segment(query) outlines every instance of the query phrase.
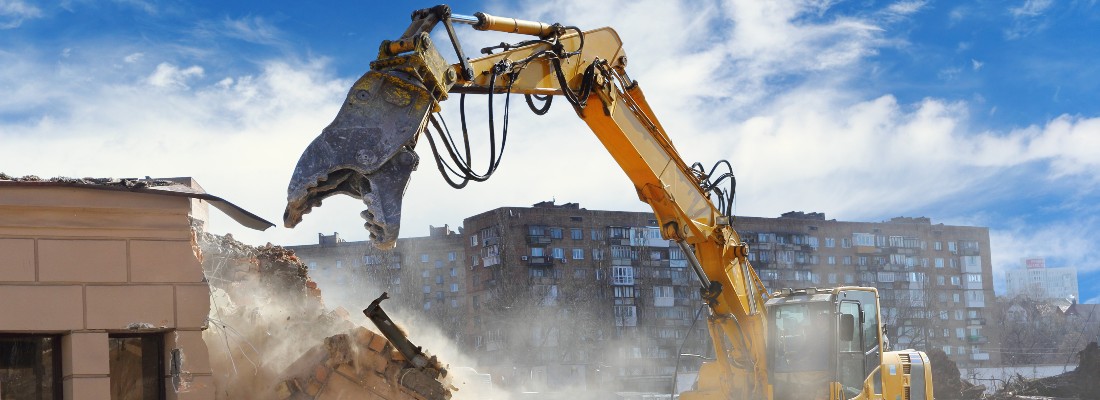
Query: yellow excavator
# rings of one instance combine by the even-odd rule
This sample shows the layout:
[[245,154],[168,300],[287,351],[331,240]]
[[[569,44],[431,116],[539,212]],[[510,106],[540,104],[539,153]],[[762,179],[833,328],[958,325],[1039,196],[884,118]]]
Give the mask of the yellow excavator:
[[[766,290],[747,260],[748,248],[733,228],[732,198],[735,187],[729,162],[722,161],[708,171],[699,163],[688,165],[678,153],[637,83],[627,75],[627,58],[617,33],[609,27],[586,31],[574,27],[481,14],[458,15],[445,5],[414,11],[411,24],[398,39],[383,41],[369,72],[355,82],[336,118],[304,151],[290,180],[284,224],[293,227],[328,195],[343,194],[362,199],[367,208],[362,214],[373,241],[382,248],[393,247],[399,233],[402,198],[411,174],[420,163],[414,148],[421,135],[429,141],[437,167],[455,188],[487,179],[499,164],[508,129],[505,124],[499,144],[492,127],[490,164],[484,173],[471,168],[468,135],[463,114],[464,149],[460,147],[438,115],[441,103],[457,93],[464,109],[467,94],[490,94],[490,119],[494,95],[524,95],[527,105],[538,114],[545,113],[554,98],[564,98],[603,144],[633,183],[641,200],[652,207],[664,238],[679,244],[697,278],[707,306],[707,322],[716,358],[703,364],[694,390],[682,393],[679,399],[870,399],[903,400],[932,398],[931,366],[925,353],[913,350],[888,351],[877,291],[867,287],[851,287]],[[454,30],[460,24],[479,30],[523,34],[524,40],[483,49],[481,58],[467,58]],[[460,62],[448,64],[431,38],[430,32],[442,23]]]

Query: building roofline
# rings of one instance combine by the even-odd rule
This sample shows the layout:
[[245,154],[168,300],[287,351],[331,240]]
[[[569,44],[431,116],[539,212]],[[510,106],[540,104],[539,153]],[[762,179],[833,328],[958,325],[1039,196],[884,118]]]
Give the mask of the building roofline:
[[207,193],[200,188],[192,188],[175,180],[152,179],[94,179],[54,178],[46,180],[42,180],[35,177],[13,178],[0,174],[0,187],[63,187],[98,190],[120,191],[205,200],[238,223],[249,228],[262,231],[274,226],[274,224],[220,197]]

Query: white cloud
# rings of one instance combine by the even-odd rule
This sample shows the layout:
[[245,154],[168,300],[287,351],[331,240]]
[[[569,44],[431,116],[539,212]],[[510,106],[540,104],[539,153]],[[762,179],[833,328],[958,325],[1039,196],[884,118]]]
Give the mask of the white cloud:
[[247,16],[238,19],[234,19],[226,17],[222,22],[222,27],[225,34],[230,37],[249,42],[261,44],[270,44],[277,43],[281,34],[280,30],[264,18],[257,16]]
[[182,69],[170,63],[160,63],[152,74],[147,77],[146,82],[155,87],[166,88],[185,89],[189,88],[187,81],[192,78],[202,77],[205,74],[203,68],[199,66],[192,66]]
[[144,53],[140,52],[136,52],[127,55],[123,58],[124,62],[129,63],[135,63],[139,61],[144,57]]
[[971,59],[972,70],[977,71],[978,71],[984,66],[984,62],[979,61],[975,59]]
[[[856,17],[804,18],[827,10],[829,3],[732,1],[683,3],[656,1],[529,2],[526,10],[491,10],[495,14],[597,27],[613,23],[631,60],[629,68],[687,162],[730,159],[739,180],[738,215],[772,216],[789,210],[824,211],[832,218],[863,220],[907,213],[953,199],[976,204],[1044,188],[1053,182],[1065,189],[1100,180],[1100,119],[1088,116],[1062,116],[1024,128],[994,132],[972,130],[968,103],[932,98],[904,104],[888,93],[870,93],[860,84],[870,58],[883,47],[899,45],[905,39],[889,37],[888,24]],[[73,80],[47,63],[0,52],[5,67],[0,86],[13,88],[9,97],[0,97],[0,114],[30,113],[35,117],[0,121],[0,169],[10,174],[97,176],[194,176],[210,191],[278,223],[290,174],[302,150],[336,114],[352,77],[334,77],[323,59],[304,63],[268,60],[254,74],[227,74],[211,66],[160,64],[151,73],[143,62],[127,63],[129,74],[89,65],[84,80]],[[446,186],[435,170],[427,145],[418,148],[422,161],[411,182],[404,207],[404,236],[426,235],[428,225],[461,225],[461,219],[500,206],[522,206],[552,198],[594,209],[646,211],[624,174],[577,116],[560,100],[546,117],[533,117],[515,96],[509,145],[499,172],[491,181],[457,192]],[[364,205],[348,198],[332,198],[293,231],[278,227],[264,234],[238,230],[232,222],[213,211],[216,231],[230,230],[249,243],[312,243],[318,232],[337,232],[354,241],[367,237],[357,213]],[[1095,254],[1094,249],[1033,239],[1029,232],[1063,233],[1023,226],[994,232],[997,257],[1020,258],[1015,243],[1038,243],[1026,253],[1068,251]],[[501,41],[501,37],[460,29],[460,35],[471,43]],[[472,135],[483,143],[484,123],[471,112]],[[1029,186],[1000,184],[1010,172],[1028,178]],[[456,130],[456,99],[442,105]],[[470,97],[466,106],[477,110],[484,98]],[[150,53],[149,59],[175,59],[167,55]],[[140,53],[129,49],[111,59]],[[190,90],[147,90],[150,86]]]
[[917,12],[924,8],[927,3],[926,1],[911,0],[907,1],[901,1],[894,3],[887,7],[888,11],[894,14],[903,15],[909,15]]
[[1053,0],[1026,0],[1019,6],[1009,8],[1009,12],[1015,17],[1034,17],[1040,15],[1053,5]]
[[18,28],[25,21],[42,17],[42,10],[33,5],[29,5],[21,0],[0,0],[0,29],[11,29]]

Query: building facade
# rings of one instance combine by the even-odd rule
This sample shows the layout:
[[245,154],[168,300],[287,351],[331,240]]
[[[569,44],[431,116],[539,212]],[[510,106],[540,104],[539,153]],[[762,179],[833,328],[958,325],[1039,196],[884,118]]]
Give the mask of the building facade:
[[[652,213],[588,210],[573,204],[540,203],[530,207],[502,207],[466,218],[458,234],[399,240],[396,253],[378,253],[365,242],[344,259],[367,256],[366,271],[401,270],[400,279],[371,278],[400,293],[416,292],[421,298],[404,297],[427,311],[442,301],[448,311],[461,304],[451,315],[463,325],[450,330],[481,367],[510,389],[538,391],[556,389],[667,391],[678,374],[677,386],[691,385],[700,357],[679,357],[680,353],[707,356],[712,352],[704,322],[695,317],[703,305],[694,276],[678,246],[662,239]],[[942,349],[961,365],[996,364],[998,356],[987,350],[998,338],[986,321],[985,307],[994,300],[988,228],[936,225],[926,218],[897,218],[881,223],[827,221],[822,214],[789,213],[780,218],[738,217],[733,224],[751,248],[750,259],[767,289],[855,285],[879,287],[883,311],[895,348]],[[451,298],[452,278],[461,278],[457,293]],[[309,263],[313,258],[303,248],[298,254]],[[438,278],[432,271],[447,271],[455,270]]]
[[997,347],[997,333],[987,322],[987,308],[995,299],[994,294],[988,228],[932,224],[929,218],[896,218],[878,223],[826,220],[823,214],[792,212],[777,218],[738,217],[734,224],[751,250],[749,258],[767,288],[800,287],[871,286],[879,289],[881,310],[895,348],[941,349],[962,366],[997,365],[998,355],[988,349]]
[[[0,399],[215,399],[214,373],[203,336],[210,307],[210,289],[196,250],[196,231],[206,224],[208,204],[229,210],[231,218],[251,214],[203,192],[200,186],[188,177],[169,180],[40,180],[35,177],[11,179],[0,174],[0,302],[4,309],[0,314]],[[242,225],[271,226],[260,218],[244,217]]]
[[1071,267],[1053,268],[1047,268],[1043,258],[1026,258],[1024,262],[1024,269],[1013,269],[1005,271],[1006,285],[1006,292],[1009,297],[1025,296],[1038,300],[1063,300],[1072,302],[1079,297],[1079,289],[1076,269]]
[[430,236],[399,239],[393,250],[379,250],[369,241],[346,242],[336,233],[329,235],[319,234],[318,245],[288,246],[308,267],[310,276],[323,288],[327,307],[341,306],[353,312],[359,312],[384,292],[392,298],[382,304],[398,322],[415,323],[426,321],[439,328],[456,343],[463,343],[464,338],[466,303],[465,276],[467,271],[464,267],[462,251],[463,237],[445,226],[430,228]]

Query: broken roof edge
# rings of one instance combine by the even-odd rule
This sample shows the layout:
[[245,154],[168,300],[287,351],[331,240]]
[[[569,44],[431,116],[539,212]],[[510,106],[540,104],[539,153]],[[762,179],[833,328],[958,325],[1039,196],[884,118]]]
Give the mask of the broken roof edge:
[[185,179],[195,181],[189,178],[145,179],[128,178],[116,179],[94,179],[54,178],[45,180],[35,177],[14,178],[0,173],[0,186],[31,187],[69,187],[101,190],[122,191],[197,199],[206,201],[241,225],[256,230],[263,231],[274,226],[274,224],[220,197],[212,195],[199,188],[192,188],[180,180]]

